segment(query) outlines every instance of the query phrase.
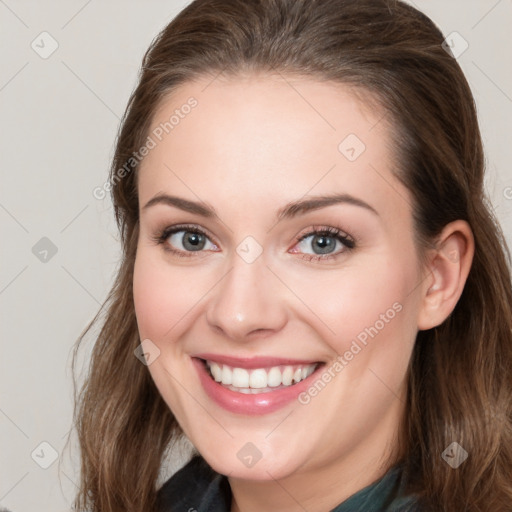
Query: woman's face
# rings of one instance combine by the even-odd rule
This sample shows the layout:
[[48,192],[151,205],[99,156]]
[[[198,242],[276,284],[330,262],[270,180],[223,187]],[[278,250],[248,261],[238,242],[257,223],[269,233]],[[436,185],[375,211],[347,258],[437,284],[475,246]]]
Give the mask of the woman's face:
[[[393,175],[392,146],[383,113],[357,99],[345,86],[311,80],[260,75],[249,78],[210,78],[183,85],[164,101],[153,119],[139,178],[140,228],[133,285],[137,319],[143,347],[151,357],[148,368],[160,392],[189,439],[216,470],[235,478],[259,480],[279,479],[294,474],[334,470],[337,475],[363,475],[389,456],[405,401],[406,373],[418,326],[421,303],[422,275],[414,245],[410,194]],[[208,365],[219,382],[210,376]]]

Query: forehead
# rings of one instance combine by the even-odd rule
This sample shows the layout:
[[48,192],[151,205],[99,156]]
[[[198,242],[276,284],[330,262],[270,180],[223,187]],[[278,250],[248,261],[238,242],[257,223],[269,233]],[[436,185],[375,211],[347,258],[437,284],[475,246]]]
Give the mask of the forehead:
[[[305,78],[259,75],[248,77],[214,78],[210,77],[183,84],[161,102],[153,117],[149,135],[156,144],[142,162],[139,179],[139,197],[142,204],[158,192],[181,193],[190,199],[205,198],[211,204],[228,198],[244,212],[244,206],[280,203],[310,194],[331,193],[346,193],[363,196],[378,206],[396,210],[397,198],[408,194],[392,174],[394,155],[388,124],[383,110],[369,97],[357,94],[347,86]],[[234,194],[244,197],[244,201],[235,201]],[[401,205],[403,214],[408,205]]]
[[[294,155],[299,156],[301,147],[305,152],[313,147],[330,152],[339,152],[338,143],[349,134],[372,144],[386,135],[385,130],[376,130],[374,136],[370,133],[384,118],[383,111],[370,95],[344,85],[304,78],[259,74],[246,76],[204,78],[184,84],[162,99],[154,115],[151,130],[164,129],[163,137],[170,147],[174,141],[178,144],[188,141],[193,144],[200,141],[203,149],[221,154],[226,144],[230,144],[230,157],[238,155],[241,151],[233,152],[235,148],[243,149],[243,158],[247,159],[249,147],[243,143],[250,139],[254,141],[252,155],[266,156],[266,151],[272,149],[275,157],[278,149],[294,149],[287,152],[286,159],[291,161]],[[187,105],[192,97],[198,104],[190,110]],[[169,121],[172,125],[166,132],[165,123]],[[277,133],[281,134],[278,139],[271,139]],[[223,147],[217,145],[222,139]]]

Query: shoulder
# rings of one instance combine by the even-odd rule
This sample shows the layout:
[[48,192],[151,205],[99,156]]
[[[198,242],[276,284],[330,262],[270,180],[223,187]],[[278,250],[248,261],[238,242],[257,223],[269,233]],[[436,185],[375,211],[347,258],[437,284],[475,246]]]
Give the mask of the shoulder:
[[198,512],[213,510],[220,512],[229,511],[231,504],[231,491],[226,477],[214,471],[200,455],[195,455],[184,467],[179,470],[168,480],[164,484],[158,492],[158,512],[165,512],[194,510]]

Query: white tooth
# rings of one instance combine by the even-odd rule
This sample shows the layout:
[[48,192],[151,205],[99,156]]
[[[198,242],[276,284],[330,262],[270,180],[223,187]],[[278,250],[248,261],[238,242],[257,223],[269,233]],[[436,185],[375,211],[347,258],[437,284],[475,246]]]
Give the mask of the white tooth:
[[300,380],[303,380],[309,376],[314,371],[315,365],[309,365],[307,366],[302,368],[302,379]]
[[240,368],[233,368],[232,375],[232,385],[238,388],[249,388],[249,374],[247,370]]
[[220,382],[231,389],[245,393],[261,393],[263,389],[267,388],[264,392],[268,392],[273,391],[269,388],[275,388],[281,385],[288,386],[303,380],[313,373],[316,367],[316,364],[298,367],[291,366],[277,367],[271,367],[268,371],[262,368],[254,369],[249,371],[243,368],[234,368],[211,361],[207,361],[207,364],[215,381]]
[[250,387],[255,389],[259,389],[267,387],[267,372],[263,369],[254,369],[251,373],[249,379],[249,383]]
[[306,377],[307,377],[313,373],[316,367],[316,365],[310,365],[308,368]]
[[232,383],[232,372],[230,367],[226,365],[223,365],[222,372],[222,383],[226,385],[231,385]]
[[250,388],[241,388],[243,389],[238,389],[238,391],[244,394],[252,394],[252,392]]
[[272,367],[268,373],[267,378],[267,385],[270,387],[276,387],[280,385],[282,376],[281,372],[279,368],[280,367]]
[[213,362],[210,362],[209,364],[211,372],[213,376],[215,381],[220,382],[222,379],[222,371],[220,367],[217,363]]
[[286,366],[283,371],[282,374],[282,384],[285,385],[291,385],[293,377],[293,368],[290,366]]

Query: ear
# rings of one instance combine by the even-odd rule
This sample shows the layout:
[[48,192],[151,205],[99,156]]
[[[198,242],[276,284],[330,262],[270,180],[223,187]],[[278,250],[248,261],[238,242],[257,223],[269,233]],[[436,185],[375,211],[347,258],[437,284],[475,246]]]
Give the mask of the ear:
[[470,225],[466,221],[458,220],[445,226],[436,241],[436,248],[428,251],[427,260],[426,277],[423,282],[422,291],[422,299],[418,319],[418,330],[425,330],[438,326],[449,316],[454,309],[462,293],[472,264],[474,253],[474,239]]

